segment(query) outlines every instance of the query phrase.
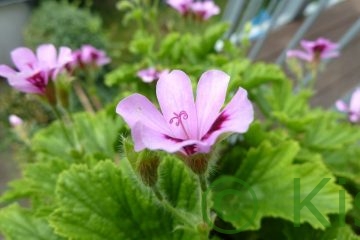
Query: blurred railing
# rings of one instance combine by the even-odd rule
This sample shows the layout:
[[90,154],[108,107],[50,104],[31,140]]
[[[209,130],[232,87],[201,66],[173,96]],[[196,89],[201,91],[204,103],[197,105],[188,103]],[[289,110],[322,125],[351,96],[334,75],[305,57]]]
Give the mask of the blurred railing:
[[[318,1],[302,0],[229,0],[225,9],[223,16],[223,20],[230,23],[230,30],[226,33],[225,38],[229,38],[233,41],[240,42],[245,35],[254,41],[248,55],[249,59],[255,59],[261,50],[270,32],[278,27],[301,17],[305,15],[305,19],[302,24],[297,30],[292,39],[290,40],[276,60],[276,64],[283,64],[286,58],[286,54],[287,50],[294,48],[308,31],[323,10],[340,1],[338,0],[318,0]],[[343,36],[339,36],[339,40],[340,48],[344,48],[354,37],[360,33],[360,17],[348,30]],[[246,23],[250,23],[255,33],[246,33]]]
[[19,46],[23,45],[23,37],[22,35],[24,26],[28,20],[28,18],[30,15],[30,9],[29,0],[0,0],[0,59],[0,63],[5,64],[11,64],[9,53],[11,50]]

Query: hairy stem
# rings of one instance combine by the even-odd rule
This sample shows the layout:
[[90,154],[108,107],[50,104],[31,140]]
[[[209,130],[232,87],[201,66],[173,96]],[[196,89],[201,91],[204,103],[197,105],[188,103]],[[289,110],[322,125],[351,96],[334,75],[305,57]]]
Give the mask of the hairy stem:
[[74,84],[74,88],[77,95],[82,105],[86,111],[92,113],[93,115],[95,111],[94,110],[91,104],[89,99],[80,84],[75,82]]
[[59,121],[61,129],[62,127],[63,133],[64,135],[70,145],[73,145],[73,143],[71,139],[68,131],[66,127],[63,119],[61,115],[56,106],[51,105],[51,107],[57,118]]
[[161,193],[156,186],[153,186],[152,189],[156,197],[164,208],[169,212],[175,217],[182,222],[192,228],[196,225],[187,217],[181,212],[175,208],[163,197]]

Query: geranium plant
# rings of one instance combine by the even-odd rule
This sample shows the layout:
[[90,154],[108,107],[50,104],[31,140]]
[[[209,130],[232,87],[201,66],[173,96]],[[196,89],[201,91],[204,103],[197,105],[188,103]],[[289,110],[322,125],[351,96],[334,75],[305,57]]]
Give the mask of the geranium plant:
[[[359,146],[360,132],[356,123],[358,92],[354,93],[349,106],[342,101],[337,104],[340,110],[346,112],[351,122],[347,121],[347,116],[336,111],[310,107],[309,101],[313,93],[312,85],[296,89],[292,80],[277,65],[248,61],[244,54],[246,50],[225,40],[221,51],[215,50],[215,45],[228,28],[226,24],[210,22],[216,17],[188,17],[199,13],[200,4],[207,5],[215,16],[219,10],[215,3],[209,1],[167,1],[168,5],[180,12],[175,18],[192,23],[190,30],[171,25],[164,29],[159,20],[158,1],[120,1],[117,6],[124,12],[127,23],[133,19],[138,28],[128,46],[132,57],[118,66],[106,75],[105,82],[109,87],[119,89],[111,104],[104,105],[101,96],[93,95],[97,87],[94,77],[101,66],[111,60],[106,53],[85,44],[81,49],[72,51],[65,49],[71,59],[63,60],[64,50],[57,59],[54,52],[35,55],[28,49],[28,63],[13,56],[18,72],[2,64],[0,73],[13,87],[28,94],[35,93],[41,96],[49,83],[53,83],[57,101],[49,103],[57,111],[58,119],[34,132],[26,133],[27,160],[21,164],[22,176],[9,183],[8,189],[0,196],[0,232],[8,239],[97,239],[285,239],[360,239],[357,234],[360,216],[357,206],[357,191],[360,187],[360,150]],[[306,61],[315,58],[321,62],[320,54],[316,51],[296,54]],[[17,135],[23,140],[16,129],[25,125],[26,121],[12,116],[10,120]],[[84,105],[83,109],[71,108],[71,96],[77,96]],[[47,71],[40,89],[34,82],[34,75]],[[91,79],[81,82],[76,74],[83,71]],[[313,45],[305,43],[306,52]],[[51,58],[51,64],[42,64]],[[20,89],[18,84],[28,86]]]

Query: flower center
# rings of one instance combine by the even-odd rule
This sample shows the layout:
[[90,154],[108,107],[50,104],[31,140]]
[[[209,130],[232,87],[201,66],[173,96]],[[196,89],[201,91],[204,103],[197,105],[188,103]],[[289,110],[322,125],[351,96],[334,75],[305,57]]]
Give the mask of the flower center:
[[313,47],[313,51],[316,53],[320,54],[325,50],[326,46],[323,44],[317,44],[319,45],[316,45]]
[[181,126],[181,127],[188,139],[190,139],[189,135],[187,133],[183,123],[182,120],[186,120],[188,119],[188,115],[186,111],[182,110],[184,111],[180,111],[178,114],[175,112],[172,114],[176,115],[172,118],[171,118],[169,122],[170,124],[175,123],[176,126]]
[[42,73],[40,72],[36,74],[27,79],[30,83],[37,87],[41,92],[45,92],[46,86],[44,77]]

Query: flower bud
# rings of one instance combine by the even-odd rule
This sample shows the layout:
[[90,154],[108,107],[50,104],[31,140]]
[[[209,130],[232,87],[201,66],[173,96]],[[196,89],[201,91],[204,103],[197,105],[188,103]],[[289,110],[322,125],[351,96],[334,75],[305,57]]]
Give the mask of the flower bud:
[[9,122],[12,127],[16,127],[21,125],[23,124],[23,120],[19,117],[16,115],[13,114],[9,116]]
[[133,143],[126,138],[122,138],[124,153],[132,168],[138,175],[143,183],[147,186],[151,187],[155,185],[157,181],[158,177],[158,172],[157,174],[158,167],[160,163],[160,159],[157,153],[152,151],[146,150],[139,152],[135,152]]
[[138,161],[137,170],[143,183],[147,186],[151,187],[155,185],[157,181],[158,177],[158,172],[157,174],[158,167],[160,163],[160,160],[156,153],[145,150],[142,153],[139,157]]
[[184,156],[183,159],[185,163],[195,174],[200,175],[201,175],[207,172],[210,156],[210,154],[204,154],[198,153],[200,154],[189,155],[191,156]]

